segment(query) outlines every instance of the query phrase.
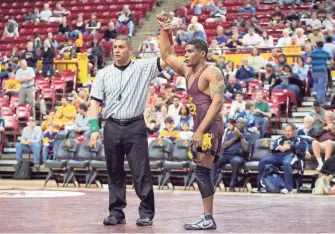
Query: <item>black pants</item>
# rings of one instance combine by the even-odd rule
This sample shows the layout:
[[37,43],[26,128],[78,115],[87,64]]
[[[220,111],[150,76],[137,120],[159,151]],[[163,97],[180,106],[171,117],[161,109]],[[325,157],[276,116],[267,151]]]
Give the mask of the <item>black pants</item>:
[[145,122],[143,118],[127,126],[122,126],[109,119],[106,123],[104,129],[104,139],[105,151],[108,175],[109,193],[109,213],[117,218],[124,218],[125,216],[123,210],[126,206],[126,174],[124,170],[124,160],[126,155],[130,167],[136,193],[141,201],[139,208],[140,217],[148,217],[152,219],[155,215],[154,194],[148,154],[148,145]]

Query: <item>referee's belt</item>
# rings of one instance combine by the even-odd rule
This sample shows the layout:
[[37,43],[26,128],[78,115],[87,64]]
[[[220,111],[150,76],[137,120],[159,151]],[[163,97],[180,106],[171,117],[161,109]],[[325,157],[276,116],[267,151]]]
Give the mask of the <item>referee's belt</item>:
[[129,119],[115,119],[110,117],[109,119],[110,121],[122,126],[126,126],[131,124],[140,120],[143,120],[143,115],[142,115]]

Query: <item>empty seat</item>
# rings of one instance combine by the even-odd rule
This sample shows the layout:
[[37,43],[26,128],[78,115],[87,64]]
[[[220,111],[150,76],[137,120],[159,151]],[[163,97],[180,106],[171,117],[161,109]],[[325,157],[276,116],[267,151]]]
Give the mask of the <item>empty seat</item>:
[[98,155],[96,160],[92,160],[90,163],[90,167],[92,172],[87,187],[91,187],[89,186],[94,182],[98,187],[97,180],[96,182],[97,178],[100,182],[102,188],[101,177],[102,176],[107,177],[106,161],[104,147],[103,145]]

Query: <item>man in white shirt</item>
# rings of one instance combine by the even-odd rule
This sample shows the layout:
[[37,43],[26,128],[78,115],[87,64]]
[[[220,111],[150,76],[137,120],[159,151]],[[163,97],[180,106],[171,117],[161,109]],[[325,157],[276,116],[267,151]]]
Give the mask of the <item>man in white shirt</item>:
[[173,117],[175,123],[177,122],[178,116],[180,112],[181,106],[182,108],[182,103],[180,103],[180,97],[178,95],[174,95],[172,98],[172,103],[174,103],[170,105],[168,109],[168,114],[172,117]]
[[312,27],[316,27],[320,28],[322,25],[321,21],[318,19],[317,18],[317,13],[315,12],[312,13],[312,18],[307,20],[306,21],[306,25],[311,25]]
[[248,30],[248,33],[243,36],[243,45],[246,46],[258,46],[261,42],[261,38],[258,34],[254,32],[254,28],[252,27],[251,26]]
[[143,58],[154,58],[160,56],[160,52],[159,47],[158,49],[152,41],[151,43],[150,41],[149,46],[145,51],[143,55]]
[[45,21],[45,22],[49,21],[49,19],[53,14],[49,7],[49,4],[45,3],[43,9],[40,13],[40,19],[41,21]]
[[240,113],[245,110],[245,103],[246,103],[243,99],[243,93],[239,91],[235,93],[235,99],[232,103],[230,109],[230,111],[229,118],[236,119],[236,118],[239,114]]

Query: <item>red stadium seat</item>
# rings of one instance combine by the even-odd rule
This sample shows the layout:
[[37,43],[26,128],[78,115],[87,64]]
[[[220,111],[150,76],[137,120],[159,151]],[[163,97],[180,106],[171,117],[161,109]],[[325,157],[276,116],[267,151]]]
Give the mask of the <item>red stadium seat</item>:
[[103,45],[104,51],[104,57],[108,57],[111,56],[113,46],[112,42],[102,41],[104,42],[101,42],[102,47]]
[[5,130],[11,131],[13,133],[14,137],[14,142],[16,142],[17,138],[18,133],[19,135],[19,123],[17,119],[16,115],[13,115],[9,116],[3,116],[3,118],[5,122]]
[[26,104],[19,104],[16,109],[16,114],[18,119],[22,119],[27,120],[32,116],[32,110],[30,105]]
[[17,108],[17,107],[19,104],[19,97],[17,96],[12,96],[10,100],[10,104],[13,108]]
[[14,114],[14,110],[13,109],[9,104],[10,103],[6,103],[6,104],[1,105],[1,116],[12,116]]
[[72,70],[64,70],[63,72],[62,70],[61,76],[64,80],[64,81],[68,83],[70,82],[74,82],[75,84],[76,80],[76,72]]
[[50,87],[46,87],[48,88],[44,88],[41,92],[40,98],[42,98],[42,99],[51,101],[52,106],[51,109],[53,109],[55,105],[56,99],[56,93],[54,89]]
[[62,96],[65,97],[66,90],[67,86],[67,84],[63,78],[58,79],[54,78],[53,80],[52,78],[52,84],[51,86],[55,91],[60,90],[62,91]]

